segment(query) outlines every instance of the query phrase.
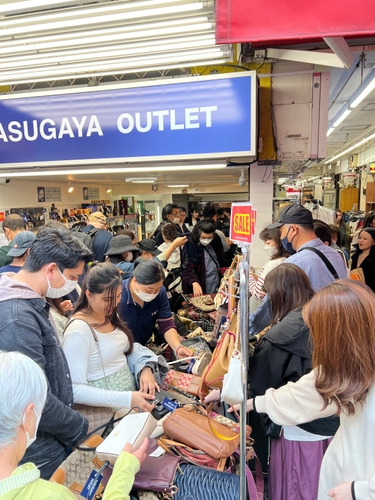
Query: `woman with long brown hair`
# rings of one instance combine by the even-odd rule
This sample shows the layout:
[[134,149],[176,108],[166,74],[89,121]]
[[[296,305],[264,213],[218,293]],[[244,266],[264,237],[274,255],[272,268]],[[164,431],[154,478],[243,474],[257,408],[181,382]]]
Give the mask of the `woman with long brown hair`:
[[67,326],[63,340],[63,348],[69,365],[73,387],[74,401],[84,405],[115,408],[129,408],[137,405],[144,411],[152,411],[153,407],[148,400],[154,399],[155,392],[160,387],[154,377],[158,376],[158,382],[161,383],[162,370],[168,371],[164,360],[164,366],[160,366],[160,359],[148,349],[134,342],[132,334],[127,325],[120,319],[117,310],[122,291],[122,278],[118,269],[109,261],[91,267],[84,280],[80,296],[72,316],[73,320]]
[[319,291],[303,309],[303,317],[311,332],[313,343],[313,364],[314,370],[295,383],[290,383],[278,389],[269,389],[264,395],[248,400],[248,411],[255,410],[260,413],[267,413],[273,421],[281,425],[294,425],[337,414],[340,418],[340,426],[323,459],[320,476],[318,500],[325,500],[329,497],[336,500],[363,499],[375,499],[375,311],[375,295],[367,285],[353,280],[338,280]]
[[[294,264],[281,264],[270,272],[265,279],[264,285],[270,299],[272,312],[271,323],[260,335],[260,341],[255,350],[250,369],[250,388],[252,396],[264,395],[269,387],[278,388],[290,382],[295,382],[312,369],[312,356],[309,330],[302,316],[302,308],[310,301],[314,294],[306,273]],[[259,415],[261,425],[267,436],[271,438],[269,462],[269,500],[316,500],[318,488],[320,466],[324,454],[339,425],[338,418],[324,419],[305,424],[301,427],[295,426],[280,427],[265,415]]]

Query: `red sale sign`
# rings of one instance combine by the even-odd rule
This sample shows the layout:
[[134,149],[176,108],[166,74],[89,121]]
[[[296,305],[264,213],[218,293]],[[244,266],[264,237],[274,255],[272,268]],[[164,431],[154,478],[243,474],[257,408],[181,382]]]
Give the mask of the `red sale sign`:
[[238,244],[252,244],[252,238],[255,232],[256,216],[256,210],[254,210],[250,202],[242,202],[238,203],[232,203],[231,210],[230,235],[231,240]]

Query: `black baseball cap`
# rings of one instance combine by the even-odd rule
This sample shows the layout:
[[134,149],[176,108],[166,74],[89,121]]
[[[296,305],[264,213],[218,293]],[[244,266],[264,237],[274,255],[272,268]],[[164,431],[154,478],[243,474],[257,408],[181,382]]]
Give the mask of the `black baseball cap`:
[[306,225],[313,224],[313,219],[312,214],[309,210],[298,204],[292,204],[283,208],[280,213],[277,221],[267,227],[267,229],[278,228],[285,224],[289,224]]
[[149,252],[153,255],[156,256],[161,254],[162,252],[157,248],[157,244],[156,243],[153,239],[145,238],[138,242],[138,244],[139,248],[143,251]]

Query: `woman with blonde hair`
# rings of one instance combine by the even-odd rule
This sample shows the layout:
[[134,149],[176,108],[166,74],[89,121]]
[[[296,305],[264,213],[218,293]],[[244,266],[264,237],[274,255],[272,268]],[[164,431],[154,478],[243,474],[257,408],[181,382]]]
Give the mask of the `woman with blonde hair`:
[[340,418],[340,426],[323,458],[320,475],[318,500],[332,498],[336,500],[375,499],[375,321],[374,294],[367,285],[353,280],[338,280],[319,291],[303,309],[303,318],[310,330],[313,342],[313,364],[314,370],[295,383],[290,383],[278,389],[270,389],[263,395],[247,401],[248,411],[254,410],[260,413],[267,413],[274,422],[281,425],[294,425],[337,414]]

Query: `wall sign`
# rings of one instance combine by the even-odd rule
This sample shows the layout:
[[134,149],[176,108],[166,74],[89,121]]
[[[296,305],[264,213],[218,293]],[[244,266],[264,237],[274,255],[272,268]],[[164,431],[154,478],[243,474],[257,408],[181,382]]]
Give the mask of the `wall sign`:
[[100,195],[99,192],[99,188],[93,188],[89,187],[88,190],[88,199],[91,200],[99,199]]
[[45,188],[43,187],[37,187],[37,196],[38,202],[44,202],[46,201],[45,196]]
[[62,199],[61,188],[57,187],[46,187],[45,190],[45,201],[48,202],[62,201]]
[[49,165],[105,163],[109,159],[115,162],[138,159],[149,160],[173,160],[177,159],[255,157],[257,149],[256,140],[256,72],[244,72],[221,75],[155,82],[139,82],[108,87],[104,86],[90,89],[73,89],[45,91],[14,96],[10,94],[0,97],[0,166],[14,167],[29,165]]

